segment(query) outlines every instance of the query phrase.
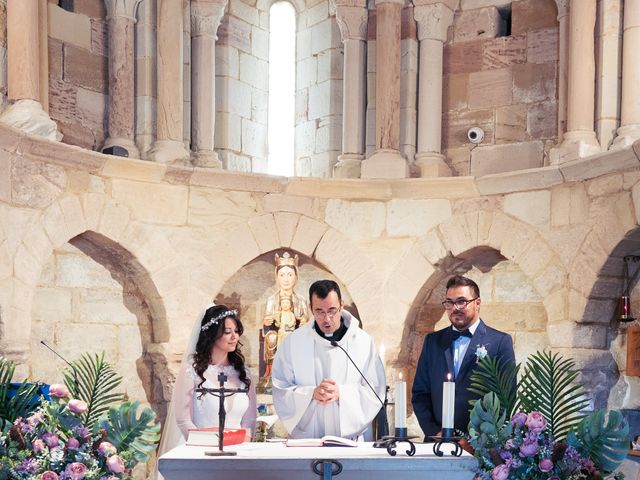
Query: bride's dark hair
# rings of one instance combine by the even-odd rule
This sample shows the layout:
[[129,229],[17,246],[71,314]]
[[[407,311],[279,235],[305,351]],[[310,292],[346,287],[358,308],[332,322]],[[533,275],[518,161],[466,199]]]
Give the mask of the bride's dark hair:
[[[202,380],[198,386],[199,389],[205,381],[204,374],[209,365],[213,345],[224,333],[226,318],[231,317],[235,321],[240,337],[244,329],[239,317],[225,305],[214,305],[206,310],[201,322],[201,329],[193,358],[193,368]],[[241,344],[239,341],[234,352],[228,352],[228,359],[230,363],[239,374],[239,379],[249,388],[251,381],[247,374],[245,366],[245,359],[241,351]]]

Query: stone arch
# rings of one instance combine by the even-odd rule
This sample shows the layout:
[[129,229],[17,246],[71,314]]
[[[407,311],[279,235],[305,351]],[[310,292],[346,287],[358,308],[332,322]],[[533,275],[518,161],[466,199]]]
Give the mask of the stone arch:
[[[256,7],[258,10],[262,10],[268,12],[271,6],[275,3],[283,0],[258,0]],[[304,0],[284,0],[292,4],[296,12],[296,15],[298,15],[307,8]]]

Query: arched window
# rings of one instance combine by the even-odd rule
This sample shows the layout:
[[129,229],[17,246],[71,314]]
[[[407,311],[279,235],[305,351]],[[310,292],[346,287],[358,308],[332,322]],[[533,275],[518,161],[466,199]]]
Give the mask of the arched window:
[[268,173],[276,175],[290,176],[294,175],[294,123],[295,118],[296,22],[294,6],[286,1],[280,1],[273,4],[269,11],[269,94],[268,117]]

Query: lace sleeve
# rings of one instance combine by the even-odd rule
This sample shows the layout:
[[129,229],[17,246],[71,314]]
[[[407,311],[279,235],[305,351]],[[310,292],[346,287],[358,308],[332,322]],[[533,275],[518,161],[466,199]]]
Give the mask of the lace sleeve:
[[185,363],[182,367],[177,377],[174,385],[173,398],[173,404],[177,424],[186,440],[189,428],[195,428],[193,421],[193,400],[195,388],[197,384],[197,374],[191,365]]

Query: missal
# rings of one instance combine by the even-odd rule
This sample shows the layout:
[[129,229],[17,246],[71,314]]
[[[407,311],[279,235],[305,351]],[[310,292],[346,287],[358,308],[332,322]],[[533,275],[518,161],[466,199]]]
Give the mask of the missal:
[[[186,445],[191,446],[218,446],[219,441],[218,436],[219,429],[216,427],[211,427],[209,428],[202,428],[190,429],[187,440]],[[239,444],[244,442],[246,434],[246,429],[232,429],[224,428],[224,446]]]
[[356,441],[336,436],[326,435],[320,438],[312,438],[290,439],[286,440],[286,446],[293,447],[307,447],[330,446],[352,447],[356,447],[359,445]]

